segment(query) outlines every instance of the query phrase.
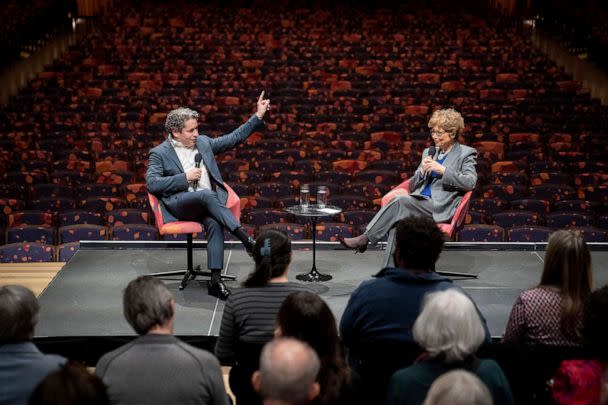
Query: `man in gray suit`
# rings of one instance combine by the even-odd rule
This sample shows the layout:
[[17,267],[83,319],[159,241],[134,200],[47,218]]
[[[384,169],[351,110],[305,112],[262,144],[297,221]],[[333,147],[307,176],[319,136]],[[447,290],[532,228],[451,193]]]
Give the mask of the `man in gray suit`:
[[257,102],[257,111],[245,123],[229,134],[214,138],[198,134],[198,113],[188,108],[180,108],[170,111],[166,118],[165,129],[168,134],[167,140],[150,151],[149,164],[146,177],[148,190],[159,198],[164,221],[171,222],[179,220],[200,222],[204,225],[208,242],[208,267],[211,272],[211,279],[208,285],[209,294],[225,300],[231,293],[221,280],[224,256],[224,243],[223,228],[227,229],[241,241],[249,253],[253,247],[254,242],[243,229],[226,205],[228,194],[223,181],[214,155],[233,148],[245,141],[252,132],[263,125],[262,120],[270,105],[270,101],[263,98],[263,91]]
[[437,223],[450,222],[465,192],[472,190],[477,182],[476,163],[477,151],[457,142],[464,130],[464,121],[460,113],[453,109],[435,110],[428,123],[435,146],[425,149],[422,156],[422,161],[409,182],[410,194],[394,198],[379,211],[370,222],[362,235],[352,238],[340,238],[341,243],[347,248],[362,252],[367,249],[368,243],[375,244],[391,230],[398,221],[409,216],[421,216],[433,218]]

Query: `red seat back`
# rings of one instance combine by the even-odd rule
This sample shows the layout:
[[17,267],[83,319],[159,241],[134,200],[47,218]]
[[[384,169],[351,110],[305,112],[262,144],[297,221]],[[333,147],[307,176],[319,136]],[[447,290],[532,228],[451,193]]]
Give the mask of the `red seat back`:
[[[464,195],[450,223],[443,223],[437,224],[441,231],[449,237],[449,238],[454,239],[456,231],[462,227],[467,214],[472,194],[472,191],[468,191]],[[401,183],[386,194],[381,201],[381,206],[385,205],[391,200],[396,197],[409,194],[409,179]]]
[[[199,223],[190,221],[180,221],[165,223],[163,219],[160,203],[156,196],[148,192],[148,195],[150,206],[155,218],[156,224],[161,235],[168,234],[197,233],[202,231],[202,227]],[[240,221],[241,209],[239,197],[230,186],[224,183],[224,185],[228,192],[228,197],[226,205],[231,211],[236,219]]]

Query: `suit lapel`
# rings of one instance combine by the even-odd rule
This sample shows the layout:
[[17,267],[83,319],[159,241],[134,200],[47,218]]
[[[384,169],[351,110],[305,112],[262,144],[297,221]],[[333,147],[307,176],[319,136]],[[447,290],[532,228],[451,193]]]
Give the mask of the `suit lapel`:
[[456,143],[453,147],[453,148],[447,155],[443,164],[446,168],[452,165],[457,161],[460,156],[461,152],[461,149],[459,143]]
[[169,140],[168,138],[163,144],[167,154],[167,155],[171,161],[172,160],[183,174],[184,170],[178,157],[174,149]]
[[202,137],[198,137],[196,144],[197,149],[202,157],[202,161],[205,166],[212,185],[215,183],[220,183],[210,168],[213,167],[211,160],[214,159],[213,154],[209,153],[210,149],[205,147],[205,144]]

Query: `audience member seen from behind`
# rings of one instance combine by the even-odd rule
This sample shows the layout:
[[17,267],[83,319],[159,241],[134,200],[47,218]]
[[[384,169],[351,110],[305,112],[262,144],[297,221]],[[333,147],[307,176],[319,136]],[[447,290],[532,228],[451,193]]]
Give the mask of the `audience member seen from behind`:
[[38,320],[39,306],[38,300],[31,290],[19,285],[0,286],[0,404],[27,404],[28,399],[36,385],[50,373],[56,371],[65,363],[66,359],[60,356],[43,354],[33,343],[34,330]]
[[[376,274],[372,280],[364,281],[351,295],[340,322],[340,333],[343,342],[348,351],[348,362],[365,383],[361,385],[366,400],[382,403],[390,377],[397,370],[411,364],[421,351],[412,338],[412,327],[419,313],[423,298],[427,293],[453,288],[461,290],[452,280],[436,273],[434,268],[441,252],[445,237],[431,218],[417,217],[409,217],[397,223],[393,256],[395,267],[386,267]],[[488,343],[491,336],[482,317]]]
[[398,371],[390,378],[385,405],[410,404],[422,404],[432,383],[440,376],[449,371],[462,368],[471,372],[481,379],[491,392],[494,404],[498,405],[515,404],[509,384],[502,370],[494,360],[476,358],[475,353],[484,341],[485,332],[477,310],[470,298],[455,288],[430,294],[425,299],[422,310],[413,327],[414,340],[426,351],[414,364]]
[[215,352],[222,364],[232,366],[229,379],[231,389],[238,401],[250,404],[259,403],[259,398],[251,386],[251,375],[258,368],[259,354],[264,344],[273,338],[276,316],[285,297],[293,292],[310,290],[300,284],[291,282],[287,278],[288,268],[292,258],[291,241],[286,234],[272,229],[261,233],[257,238],[252,252],[255,263],[255,269],[244,282],[244,287],[235,289],[226,302]]
[[434,381],[430,388],[423,405],[493,405],[492,397],[488,389],[482,381],[475,375],[469,371],[461,370],[453,370],[444,374]]
[[360,403],[360,397],[353,382],[353,375],[344,358],[334,316],[325,301],[316,294],[308,292],[297,292],[289,295],[282,304],[277,317],[277,326],[275,330],[275,337],[292,337],[309,344],[316,352],[321,362],[321,367],[318,378],[321,393],[313,403],[327,405],[349,404],[353,405]]
[[252,375],[252,385],[262,398],[265,405],[301,405],[310,404],[319,394],[320,389],[317,377],[320,367],[320,361],[314,350],[307,344],[292,338],[278,338],[266,344],[263,349],[259,360],[260,368]]
[[126,320],[140,336],[129,343],[101,357],[96,367],[96,373],[107,385],[111,404],[132,404],[136,403],[157,404],[228,404],[229,400],[225,390],[219,362],[212,354],[189,345],[173,336],[175,303],[169,289],[159,280],[150,276],[142,276],[130,282],[124,292],[123,299],[123,309]]
[[511,311],[503,340],[506,343],[539,344],[561,346],[580,346],[582,342],[582,330],[584,301],[589,295],[592,288],[591,255],[582,237],[569,230],[561,230],[555,232],[550,236],[544,260],[544,267],[540,283],[537,287],[522,292],[517,299]]
[[608,307],[608,285],[593,292],[586,301],[584,313],[583,342],[585,352],[590,358],[563,360],[555,376],[551,381],[551,391],[553,403],[563,405],[576,403],[581,404],[608,404],[608,387],[606,381],[606,374],[608,363]]
[[89,372],[85,366],[76,362],[69,362],[59,370],[50,374],[37,386],[29,400],[29,405],[102,405],[109,404],[109,400],[105,385],[100,378]]
[[388,267],[381,270],[371,280],[365,281],[353,292],[341,319],[340,330],[344,344],[349,347],[367,347],[383,343],[412,342],[412,327],[419,313],[423,297],[429,292],[438,291],[453,288],[461,290],[452,280],[436,273],[434,268],[443,247],[444,237],[432,219],[420,217],[408,217],[397,224],[394,258],[397,268]]

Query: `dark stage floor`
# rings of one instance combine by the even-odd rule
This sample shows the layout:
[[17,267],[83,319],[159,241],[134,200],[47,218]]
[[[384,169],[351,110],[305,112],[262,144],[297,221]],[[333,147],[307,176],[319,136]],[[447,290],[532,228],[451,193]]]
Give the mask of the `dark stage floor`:
[[[105,243],[84,242],[82,247],[58,274],[40,297],[41,307],[40,320],[36,331],[37,337],[97,336],[101,337],[134,335],[122,314],[122,291],[129,281],[140,275],[156,272],[175,270],[185,267],[186,253],[182,245],[168,245],[164,242],[152,243]],[[524,244],[454,244],[447,245],[438,263],[437,270],[479,274],[479,279],[456,280],[474,298],[487,320],[493,337],[502,335],[511,307],[519,292],[538,283],[542,269],[544,245]],[[336,243],[319,243],[317,253],[317,267],[320,272],[332,275],[333,280],[322,283],[307,283],[328,302],[339,321],[352,291],[380,268],[386,252],[382,250],[370,250],[362,255],[343,250]],[[174,295],[177,305],[175,333],[182,336],[217,336],[224,306],[223,302],[207,295],[205,280],[195,280],[183,291],[178,290],[180,276],[165,280]],[[232,287],[238,286],[253,268],[251,258],[239,247],[226,251],[226,272],[237,276],[237,281],[227,282]],[[608,284],[608,249],[606,244],[592,245],[594,287]],[[312,260],[310,243],[296,244],[289,276],[290,280],[296,280],[294,275],[310,271]],[[206,263],[206,251],[197,243],[194,256],[195,263]]]

